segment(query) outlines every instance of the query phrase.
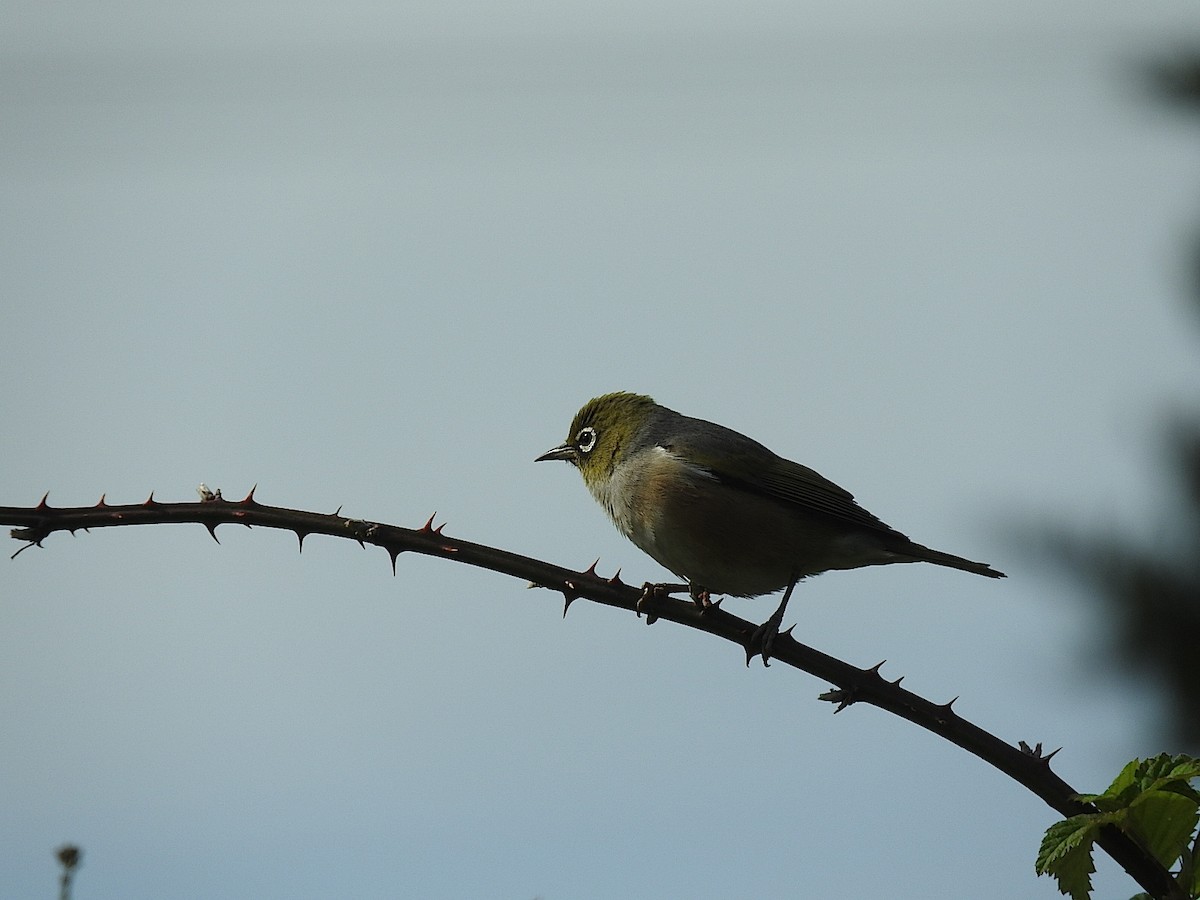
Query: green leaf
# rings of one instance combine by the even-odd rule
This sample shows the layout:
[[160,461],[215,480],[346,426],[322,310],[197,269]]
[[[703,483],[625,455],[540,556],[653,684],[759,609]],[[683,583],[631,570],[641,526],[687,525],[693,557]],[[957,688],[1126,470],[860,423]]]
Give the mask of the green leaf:
[[1102,817],[1086,814],[1069,818],[1055,823],[1048,828],[1043,838],[1035,867],[1038,875],[1048,874],[1056,879],[1060,892],[1068,895],[1074,900],[1090,900],[1091,890],[1091,874],[1095,871],[1091,851],[1094,840],[1100,826]]
[[1200,795],[1189,783],[1192,779],[1200,778],[1200,760],[1181,755],[1172,758],[1165,755],[1147,761],[1150,765],[1146,773],[1149,782],[1144,789],[1153,791],[1164,790],[1171,791],[1200,804]]
[[1077,797],[1083,802],[1091,803],[1106,811],[1127,807],[1132,804],[1139,795],[1147,791],[1168,790],[1196,800],[1200,804],[1200,794],[1189,785],[1190,780],[1200,777],[1200,759],[1182,755],[1173,756],[1162,754],[1145,760],[1135,759],[1125,765],[1121,772],[1107,789],[1101,794],[1081,794]]
[[1093,804],[1102,811],[1111,811],[1128,806],[1139,792],[1139,769],[1143,764],[1143,760],[1135,759],[1125,765],[1120,773],[1108,788],[1102,794],[1081,794],[1076,796],[1080,801]]
[[1128,826],[1139,841],[1168,870],[1180,857],[1187,847],[1200,815],[1196,802],[1180,794],[1165,790],[1153,790],[1141,794],[1129,808]]
[[1125,765],[1120,773],[1103,794],[1107,796],[1115,797],[1135,786],[1139,780],[1139,771],[1145,766],[1145,760],[1135,759]]
[[1075,900],[1088,900],[1091,890],[1092,846],[1102,825],[1113,824],[1129,833],[1166,869],[1181,861],[1178,878],[1191,897],[1200,899],[1200,836],[1192,838],[1200,819],[1200,793],[1190,783],[1200,777],[1200,759],[1184,755],[1161,754],[1145,760],[1137,759],[1127,763],[1104,793],[1076,795],[1078,800],[1093,805],[1098,812],[1071,817],[1051,826],[1044,835],[1036,866],[1038,874],[1049,874],[1057,879],[1060,891]]

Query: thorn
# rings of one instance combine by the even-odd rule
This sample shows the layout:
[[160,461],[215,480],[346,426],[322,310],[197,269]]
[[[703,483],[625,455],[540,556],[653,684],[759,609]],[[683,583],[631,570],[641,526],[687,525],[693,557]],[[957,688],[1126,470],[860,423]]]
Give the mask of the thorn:
[[901,675],[901,676],[891,683],[894,687],[899,687],[905,676]]
[[212,537],[218,544],[220,543],[216,533],[216,529],[219,523],[213,522],[206,522],[204,524]]
[[104,508],[108,506],[106,502],[106,494],[102,494],[95,506],[95,508]]
[[340,515],[342,507],[340,504],[336,511],[333,513],[333,517],[337,517]]
[[386,548],[389,554],[394,578],[396,574],[396,560],[401,550],[393,547]]
[[610,584],[620,585],[624,584],[623,583],[620,578],[621,569],[618,569],[611,578],[607,579]]
[[571,591],[563,591],[564,600],[563,617],[565,619],[570,606],[575,600],[579,599],[579,595]]
[[254,498],[254,494],[257,487],[256,482],[249,491],[245,498],[241,501],[242,505],[249,506],[255,506],[259,505]]
[[882,667],[886,662],[886,658],[878,663],[871,667],[867,671],[876,675],[879,675]]
[[48,491],[44,493],[44,494],[36,508],[40,510],[50,508],[47,502],[48,496]]
[[154,492],[152,491],[142,506],[151,508],[158,505],[154,498]]
[[304,540],[308,533],[299,529],[295,529],[295,533],[298,539],[299,547],[299,552],[302,553]]
[[750,630],[740,632],[746,637],[743,645],[746,655],[746,667],[749,668],[751,661],[757,656],[762,658],[764,668],[769,668],[769,649],[765,645],[764,625]]
[[586,576],[590,576],[598,579],[599,577],[596,571],[596,567],[599,561],[598,557],[582,574]]
[[434,519],[436,515],[436,510],[428,519],[421,529],[422,532],[435,533],[439,533],[441,528],[434,530],[433,525]]
[[1043,746],[1041,742],[1037,742],[1032,748],[1023,740],[1020,740],[1018,745],[1021,752],[1048,765],[1051,759],[1061,751],[1061,747],[1047,754],[1043,754]]
[[785,636],[790,638],[792,637],[792,633],[796,625],[794,624],[778,634],[776,640],[779,637],[783,637]]
[[945,703],[940,705],[940,708],[944,710],[949,713],[953,713],[953,706],[958,700],[960,696],[957,696]]

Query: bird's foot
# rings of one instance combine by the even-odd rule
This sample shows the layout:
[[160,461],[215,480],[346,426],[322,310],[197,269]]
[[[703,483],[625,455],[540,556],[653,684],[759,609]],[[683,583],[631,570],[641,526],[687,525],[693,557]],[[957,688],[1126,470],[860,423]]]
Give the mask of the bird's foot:
[[670,594],[689,589],[687,584],[678,584],[652,583],[648,582],[643,585],[642,593],[634,608],[639,619],[645,612],[647,625],[652,625],[659,619],[658,615],[647,607],[648,602],[666,599]]
[[783,616],[783,609],[779,608],[768,619],[753,631],[746,646],[746,661],[747,667],[755,656],[761,656],[764,667],[768,667],[772,652],[774,643],[780,632]]
[[794,576],[786,588],[780,603],[770,617],[752,633],[746,646],[747,660],[747,667],[755,655],[761,655],[764,667],[768,667],[774,643],[780,634],[779,630],[792,593],[799,580],[799,576]]
[[715,602],[711,599],[711,594],[707,589],[698,587],[694,585],[688,585],[689,595],[702,614],[711,609],[719,607],[720,600]]

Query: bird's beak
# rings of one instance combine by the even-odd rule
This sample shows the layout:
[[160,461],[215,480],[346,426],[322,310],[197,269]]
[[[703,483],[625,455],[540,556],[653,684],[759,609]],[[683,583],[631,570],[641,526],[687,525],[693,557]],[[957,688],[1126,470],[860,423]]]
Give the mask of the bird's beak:
[[548,451],[537,457],[534,461],[560,460],[572,462],[577,462],[577,449],[569,443],[564,443]]

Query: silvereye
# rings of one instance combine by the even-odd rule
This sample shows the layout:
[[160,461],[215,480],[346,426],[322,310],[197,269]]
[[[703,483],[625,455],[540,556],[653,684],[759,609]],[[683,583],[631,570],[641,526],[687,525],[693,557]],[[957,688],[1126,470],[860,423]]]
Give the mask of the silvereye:
[[781,604],[751,639],[751,649],[766,660],[797,581],[830,570],[896,563],[928,562],[994,578],[1005,577],[989,566],[917,544],[858,505],[851,494],[806,466],[784,459],[753,439],[717,424],[679,414],[642,395],[618,391],[589,400],[574,416],[567,440],[536,460],[566,460],[577,467],[594,498],[605,508],[619,531],[663,566],[687,581],[688,592],[699,605],[708,605],[710,593],[753,597],[785,589]]

